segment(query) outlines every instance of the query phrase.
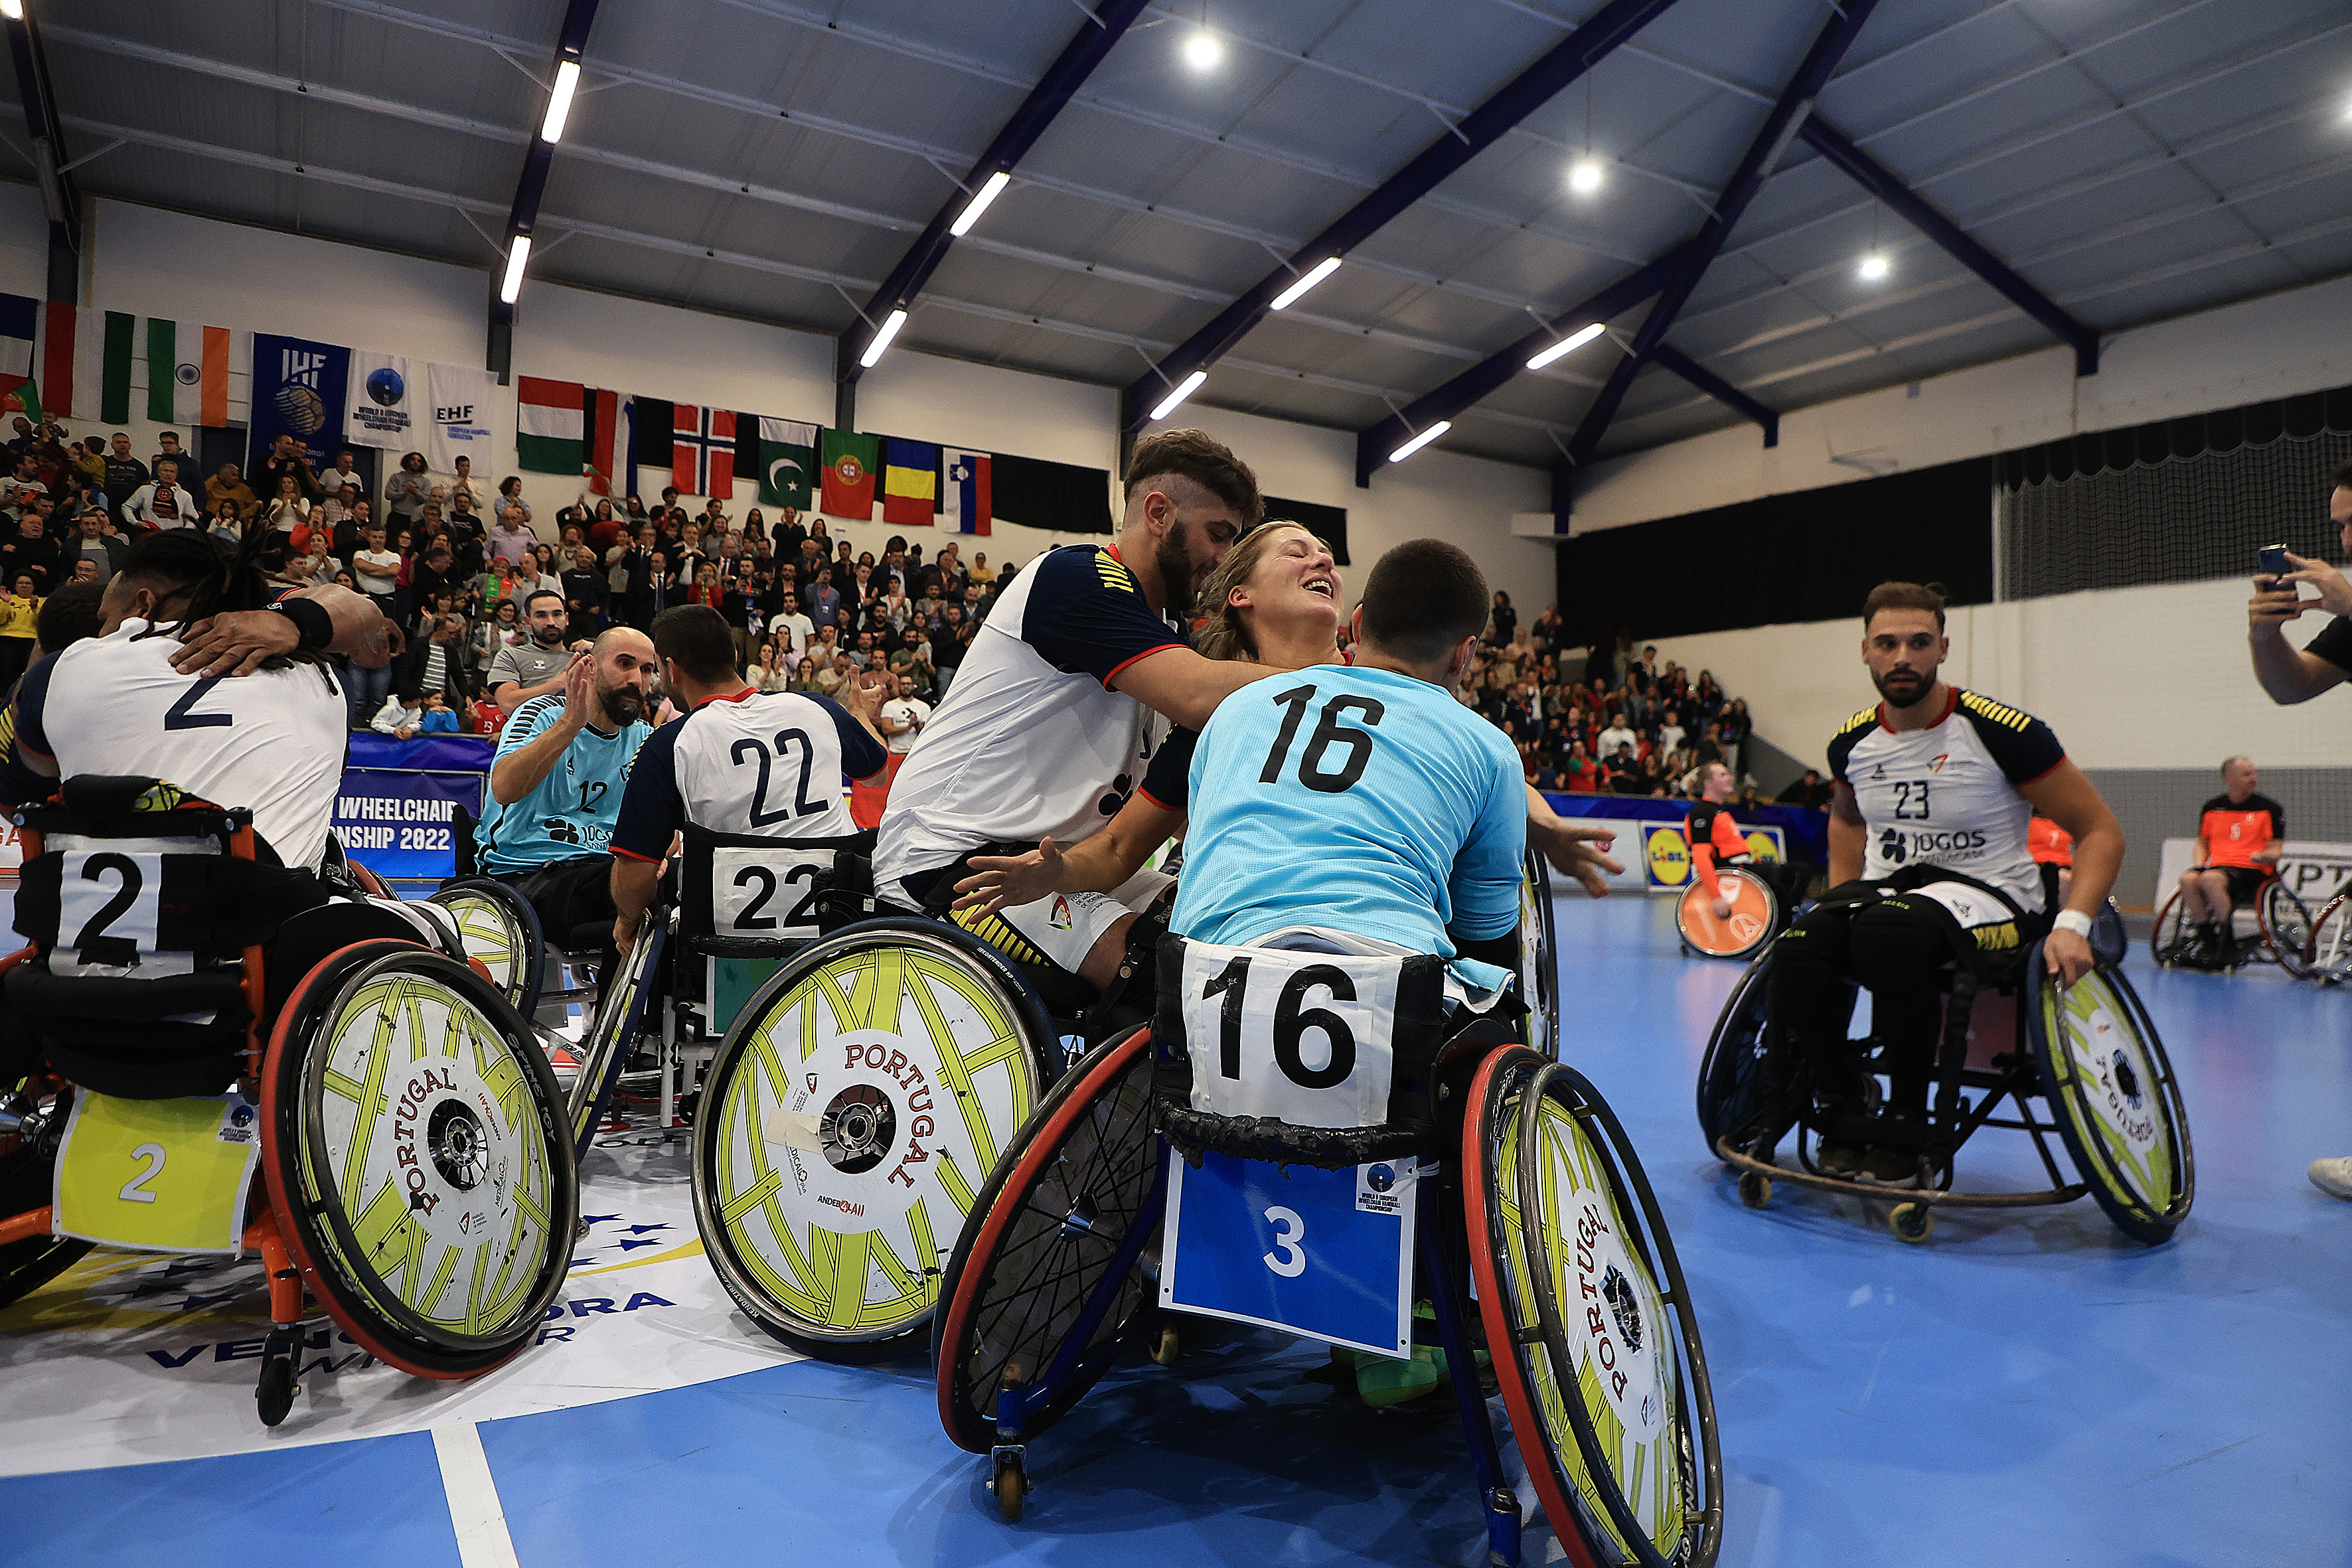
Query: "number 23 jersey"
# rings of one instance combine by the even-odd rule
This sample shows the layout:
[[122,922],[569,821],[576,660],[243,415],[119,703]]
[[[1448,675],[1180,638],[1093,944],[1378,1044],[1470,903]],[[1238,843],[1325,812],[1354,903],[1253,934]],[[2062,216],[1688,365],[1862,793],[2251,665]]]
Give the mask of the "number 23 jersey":
[[1851,788],[1869,835],[1864,879],[1876,880],[1919,865],[1947,868],[2003,891],[2028,913],[2042,909],[2042,880],[2030,851],[2031,806],[2017,788],[2044,776],[2066,759],[2064,750],[2050,728],[2040,720],[1977,694],[1952,688],[1942,718],[1925,729],[1897,732],[1883,722],[1883,706],[1857,712],[1828,745],[1832,777]]

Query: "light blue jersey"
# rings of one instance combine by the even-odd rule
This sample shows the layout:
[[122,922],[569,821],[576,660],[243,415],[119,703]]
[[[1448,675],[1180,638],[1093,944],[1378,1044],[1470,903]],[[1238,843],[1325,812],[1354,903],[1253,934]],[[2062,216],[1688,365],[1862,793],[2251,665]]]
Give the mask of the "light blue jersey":
[[1171,930],[1191,939],[1237,945],[1289,926],[1319,926],[1453,959],[1449,926],[1467,941],[1500,938],[1517,927],[1527,796],[1516,748],[1496,730],[1439,687],[1405,675],[1365,668],[1319,666],[1247,685],[1221,702],[1199,737],[1190,776],[1190,825]]
[[[476,836],[484,869],[505,875],[528,871],[564,859],[606,855],[633,762],[652,727],[636,721],[608,736],[583,726],[555,766],[531,792],[503,808],[488,799]],[[562,692],[551,692],[521,703],[502,730],[495,756],[502,759],[561,722],[566,703]]]

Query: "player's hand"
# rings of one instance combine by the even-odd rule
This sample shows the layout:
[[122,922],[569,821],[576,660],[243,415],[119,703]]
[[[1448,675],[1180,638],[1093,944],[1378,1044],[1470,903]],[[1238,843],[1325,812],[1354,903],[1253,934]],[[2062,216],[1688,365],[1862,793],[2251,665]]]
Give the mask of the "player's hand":
[[244,676],[257,670],[268,658],[289,656],[299,649],[299,629],[289,616],[268,610],[227,612],[198,622],[184,634],[181,649],[173,657],[173,668],[184,675],[205,677]]
[[841,701],[854,715],[873,721],[878,729],[879,710],[886,700],[891,683],[887,676],[868,671],[854,671],[842,687],[838,695]]
[[1710,901],[1710,910],[1717,920],[1727,920],[1732,912],[1732,907],[1727,900],[1717,897]]
[[2066,930],[2053,930],[2044,940],[2043,950],[2046,968],[2052,973],[2059,974],[2063,984],[2070,986],[2078,981],[2095,966],[2095,960],[2086,938]]
[[2317,604],[2333,615],[2352,614],[2352,582],[2348,582],[2342,572],[2324,562],[2296,555],[2289,552],[2288,558],[2298,569],[2274,580],[2282,590],[2291,590],[2291,585],[2308,583],[2319,592]]
[[1016,857],[972,857],[967,865],[973,873],[957,883],[959,897],[951,908],[956,910],[975,909],[992,913],[1009,905],[1030,903],[1057,891],[1066,859],[1050,837],[1045,837],[1037,849]]
[[576,731],[585,725],[591,717],[594,700],[594,661],[583,653],[575,653],[565,673],[564,683],[565,706],[562,722]]
[[616,917],[613,929],[612,935],[614,951],[625,963],[631,953],[642,917]]
[[1530,840],[1555,869],[1576,879],[1590,898],[1605,898],[1609,890],[1607,876],[1622,874],[1624,867],[1605,853],[1613,846],[1614,833],[1609,829],[1580,826],[1559,821],[1529,825]]

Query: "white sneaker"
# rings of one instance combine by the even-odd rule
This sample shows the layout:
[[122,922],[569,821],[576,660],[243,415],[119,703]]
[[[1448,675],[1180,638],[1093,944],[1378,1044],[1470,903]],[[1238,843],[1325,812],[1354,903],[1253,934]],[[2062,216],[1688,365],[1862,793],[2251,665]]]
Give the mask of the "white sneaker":
[[2328,1195],[2352,1201],[2352,1156],[2315,1160],[2308,1168],[2309,1180]]

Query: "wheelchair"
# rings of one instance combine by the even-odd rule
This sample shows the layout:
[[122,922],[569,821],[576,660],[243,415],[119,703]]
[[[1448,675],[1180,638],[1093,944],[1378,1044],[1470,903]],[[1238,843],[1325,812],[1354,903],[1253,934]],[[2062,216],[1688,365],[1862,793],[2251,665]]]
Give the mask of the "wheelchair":
[[[2094,925],[2095,968],[2069,989],[2044,970],[2037,942],[1994,984],[1983,985],[1964,963],[1949,963],[1927,1123],[1916,1128],[1881,1121],[1822,1126],[1802,1061],[1789,1063],[1789,1103],[1797,1110],[1795,1168],[1755,1156],[1734,1142],[1756,1127],[1769,1058],[1783,1047],[1768,1025],[1767,995],[1773,952],[1769,949],[1743,973],[1713,1028],[1699,1068],[1696,1111],[1709,1153],[1738,1172],[1742,1203],[1762,1209],[1780,1182],[1891,1204],[1888,1226],[1905,1242],[1926,1242],[1940,1207],[2010,1208],[2069,1203],[2088,1193],[2122,1232],[2151,1247],[2169,1238],[2189,1212],[2195,1192],[2194,1157],[2185,1110],[2163,1043],[2137,994],[2100,942]],[[2000,1192],[1954,1191],[1957,1153],[1985,1126],[2027,1132],[2051,1184],[2044,1191]],[[1916,1186],[1895,1187],[1825,1174],[1815,1162],[1813,1146],[1828,1134],[1916,1147]],[[1865,1102],[1876,1100],[1888,1047],[1874,1037],[1864,1053]],[[2077,1178],[2069,1180],[2049,1146],[2055,1134]],[[1859,987],[1848,984],[1844,1016],[1850,1021]]]
[[[2250,906],[2233,902],[2230,922],[2234,955],[2227,967],[2232,971],[2245,963],[2273,963],[2292,978],[2305,978],[2313,973],[2312,946],[2318,924],[2306,902],[2273,873],[2264,878]],[[2150,953],[2159,967],[2188,967],[2197,943],[2197,933],[2187,919],[2182,893],[2177,885],[2158,911],[2150,935]]]
[[1721,1543],[1720,1462],[1706,1367],[1686,1286],[1649,1185],[1622,1127],[1586,1079],[1521,1040],[1548,1033],[1543,1022],[1450,1008],[1444,965],[1434,958],[1339,954],[1329,941],[1232,948],[1169,938],[1160,943],[1156,1016],[1076,1063],[1011,1145],[971,1207],[947,1268],[935,1351],[940,1419],[951,1441],[991,1460],[991,1492],[1006,1520],[1019,1521],[1029,1491],[1028,1450],[1118,1360],[1139,1344],[1172,1362],[1170,1312],[1227,1318],[1402,1361],[1426,1344],[1441,1349],[1477,1480],[1493,1562],[1520,1562],[1521,1507],[1506,1483],[1476,1354],[1486,1351],[1541,1509],[1574,1562],[1711,1564]]
[[2329,898],[2314,920],[2305,946],[2304,962],[2308,973],[2324,986],[2338,984],[2352,977],[2352,888],[2347,888]]
[[15,919],[32,945],[1,962],[6,1005],[0,1038],[0,1302],[21,1298],[97,1246],[169,1254],[258,1255],[268,1277],[271,1326],[258,1366],[257,1414],[273,1427],[291,1410],[306,1296],[376,1358],[428,1379],[470,1378],[500,1366],[530,1343],[563,1280],[578,1224],[576,1170],[549,1065],[507,994],[462,953],[461,911],[339,893],[341,876],[285,868],[252,831],[249,812],[218,806],[152,779],[82,776],[16,816],[26,846]]

